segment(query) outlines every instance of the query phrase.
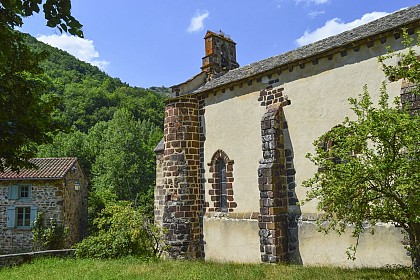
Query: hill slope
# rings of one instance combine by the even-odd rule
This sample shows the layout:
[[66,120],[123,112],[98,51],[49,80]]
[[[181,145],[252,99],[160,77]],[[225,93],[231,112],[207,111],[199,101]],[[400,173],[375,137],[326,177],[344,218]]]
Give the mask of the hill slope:
[[45,51],[49,53],[49,57],[42,65],[47,75],[51,78],[53,83],[51,92],[63,98],[60,106],[61,116],[66,124],[73,125],[78,129],[85,132],[97,122],[110,120],[117,109],[123,107],[127,107],[136,119],[147,120],[160,127],[163,123],[163,101],[170,89],[162,87],[154,87],[150,89],[146,89],[137,87],[132,87],[117,78],[112,78],[97,67],[79,60],[66,52],[43,43],[28,35],[26,39],[31,48],[37,52]]
[[45,145],[39,146],[38,157],[51,157],[74,156],[78,157],[86,174],[91,182],[90,187],[89,214],[91,221],[107,202],[115,200],[126,200],[134,202],[138,206],[142,206],[148,214],[152,215],[153,208],[152,201],[155,176],[155,158],[153,150],[163,135],[162,130],[164,101],[169,90],[163,87],[153,87],[154,90],[128,86],[117,78],[111,77],[96,67],[81,61],[63,51],[40,42],[28,35],[26,39],[33,50],[37,52],[48,52],[50,57],[41,64],[43,68],[51,86],[47,94],[59,96],[61,100],[57,112],[57,120],[67,125],[68,129],[55,135],[52,143]]

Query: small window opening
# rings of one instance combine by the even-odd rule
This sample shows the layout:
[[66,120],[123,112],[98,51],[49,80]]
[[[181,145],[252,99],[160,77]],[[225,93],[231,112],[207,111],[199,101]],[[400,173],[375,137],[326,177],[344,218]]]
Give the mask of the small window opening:
[[219,182],[219,186],[220,196],[219,195],[220,200],[220,202],[219,200],[221,212],[227,212],[228,208],[227,195],[227,190],[226,169],[226,164],[224,160],[221,160],[216,163],[217,169],[217,178]]
[[20,207],[18,208],[17,209],[17,218],[16,222],[17,227],[30,227],[31,215],[31,211],[30,207]]
[[23,186],[20,186],[19,190],[20,192],[19,197],[22,198],[29,198],[30,187],[27,185]]

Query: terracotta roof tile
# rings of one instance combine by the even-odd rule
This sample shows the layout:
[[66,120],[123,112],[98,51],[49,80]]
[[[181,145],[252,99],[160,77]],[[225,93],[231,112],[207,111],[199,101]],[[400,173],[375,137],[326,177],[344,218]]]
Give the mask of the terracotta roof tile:
[[77,157],[64,157],[62,158],[34,158],[29,160],[29,162],[35,164],[37,168],[31,169],[25,168],[21,169],[19,173],[13,171],[9,168],[5,168],[4,172],[0,172],[0,180],[12,180],[35,179],[62,179],[70,169],[74,165],[77,160]]

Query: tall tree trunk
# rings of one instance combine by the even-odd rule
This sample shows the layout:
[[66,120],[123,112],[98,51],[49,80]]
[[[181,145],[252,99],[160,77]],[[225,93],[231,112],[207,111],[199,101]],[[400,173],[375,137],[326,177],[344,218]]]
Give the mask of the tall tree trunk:
[[412,261],[412,265],[414,273],[419,276],[420,276],[420,223],[410,223],[409,225],[408,232],[410,240],[410,249]]
[[413,247],[411,258],[412,256],[412,262],[413,270],[416,275],[420,276],[420,247],[418,243],[414,249]]

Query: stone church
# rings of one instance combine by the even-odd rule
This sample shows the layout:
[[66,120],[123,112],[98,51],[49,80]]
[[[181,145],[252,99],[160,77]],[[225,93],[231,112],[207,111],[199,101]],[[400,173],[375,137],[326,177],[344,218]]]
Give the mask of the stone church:
[[[383,266],[389,264],[411,265],[410,258],[403,246],[404,238],[401,229],[389,224],[378,224],[374,226],[376,232],[373,236],[367,231],[361,236],[355,262],[347,259],[345,250],[356,242],[350,232],[340,236],[333,233],[326,235],[317,231],[316,220],[319,216],[316,201],[300,205],[306,194],[301,182],[311,177],[318,169],[304,155],[314,151],[313,141],[349,116],[354,116],[347,99],[360,95],[366,83],[377,105],[381,83],[386,81],[390,97],[407,94],[407,85],[400,80],[391,82],[383,73],[377,57],[386,54],[388,46],[397,51],[406,51],[401,39],[403,27],[413,38],[420,29],[420,5],[389,15],[359,27],[279,55],[241,67],[236,60],[236,43],[222,33],[207,32],[205,36],[205,55],[202,60],[201,72],[185,82],[172,87],[172,95],[165,107],[164,138],[155,149],[157,157],[157,176],[155,192],[155,220],[166,229],[165,240],[170,247],[169,256],[178,258],[241,262],[287,262],[316,265],[326,264],[345,266]],[[412,106],[420,107],[419,97],[411,96]]]

